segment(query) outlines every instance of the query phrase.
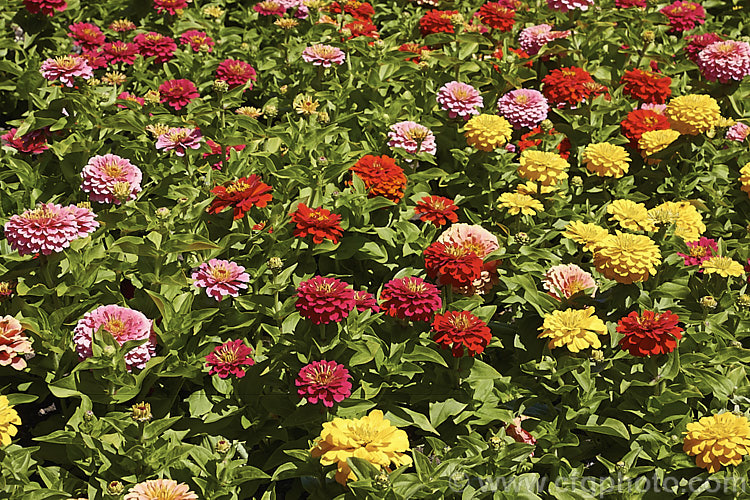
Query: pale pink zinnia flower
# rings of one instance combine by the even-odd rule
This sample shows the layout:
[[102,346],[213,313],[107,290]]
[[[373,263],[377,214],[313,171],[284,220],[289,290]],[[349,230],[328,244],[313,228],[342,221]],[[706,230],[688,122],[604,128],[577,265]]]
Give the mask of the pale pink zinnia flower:
[[388,134],[389,140],[387,144],[392,148],[402,148],[409,154],[424,153],[436,155],[436,147],[435,138],[432,132],[427,128],[413,121],[402,121],[391,126]]
[[70,242],[78,238],[84,237],[91,233],[99,224],[95,219],[96,215],[90,210],[72,205],[65,207],[58,204],[47,203],[41,204],[36,208],[28,210],[21,214],[12,216],[4,226],[4,233],[12,248],[22,255],[41,253],[45,255],[60,252],[70,246]]
[[472,115],[479,115],[478,108],[483,108],[483,100],[479,92],[472,86],[468,84],[456,81],[452,81],[442,86],[437,93],[437,101],[443,110],[448,111],[450,118],[460,117],[467,121]]
[[77,324],[73,331],[74,335],[73,340],[76,345],[75,349],[81,360],[88,358],[93,355],[92,348],[94,334],[101,329],[111,334],[120,346],[129,341],[138,340],[146,340],[144,344],[133,348],[125,354],[124,359],[129,372],[133,368],[143,369],[149,359],[155,355],[156,336],[152,328],[152,322],[143,313],[129,308],[116,305],[101,306],[86,314]]
[[81,174],[83,181],[81,187],[84,192],[89,193],[90,200],[102,203],[114,203],[119,205],[124,198],[134,200],[141,189],[142,172],[139,168],[131,164],[129,160],[113,154],[107,154],[103,156],[98,155],[91,158],[88,163],[83,169]]
[[514,128],[534,128],[547,118],[549,107],[547,100],[541,92],[529,89],[518,89],[506,93],[498,102],[498,112],[509,121]]
[[299,386],[298,395],[312,404],[320,402],[327,407],[333,407],[334,403],[340,402],[351,395],[352,384],[348,380],[351,376],[345,367],[333,361],[315,361],[303,367],[300,371],[294,385]]
[[199,149],[202,139],[202,135],[199,129],[186,128],[174,127],[169,129],[167,133],[158,136],[156,144],[156,149],[163,149],[167,151],[173,150],[177,156],[184,156],[187,149]]
[[[437,240],[439,243],[456,245],[469,250],[476,254],[481,260],[500,247],[497,237],[479,225],[473,225],[462,223],[454,223],[439,236]],[[497,269],[498,260],[484,262],[480,277],[469,286],[454,288],[460,294],[467,296],[478,294],[482,295],[490,291],[499,280]]]
[[698,54],[697,61],[699,68],[706,79],[710,81],[718,81],[722,83],[727,83],[731,80],[741,81],[746,76],[750,73],[750,43],[729,40],[711,43]]
[[150,480],[139,483],[133,486],[125,496],[123,500],[198,500],[198,496],[194,492],[190,490],[188,485],[184,483],[179,483],[170,479],[158,479],[154,480]]
[[320,44],[316,44],[304,49],[302,53],[302,59],[306,62],[310,62],[316,66],[331,67],[333,64],[342,65],[346,57],[344,52],[338,48],[328,45]]
[[589,6],[594,5],[594,0],[547,0],[547,5],[553,10],[559,11],[564,13],[572,10],[579,9],[583,11],[588,10]]
[[648,109],[653,111],[664,116],[666,108],[666,104],[646,103],[644,103],[640,105],[639,109]]
[[550,295],[558,300],[567,299],[585,290],[592,289],[591,296],[596,294],[597,286],[591,274],[574,264],[560,264],[552,267],[546,272],[543,285]]
[[74,77],[78,76],[84,79],[90,79],[93,75],[92,68],[84,58],[73,55],[68,55],[55,58],[48,58],[42,64],[40,70],[43,77],[50,81],[59,80],[68,87],[74,87]]
[[194,285],[200,288],[205,288],[207,296],[215,298],[219,302],[225,296],[238,297],[240,289],[247,289],[247,284],[249,281],[249,274],[245,272],[245,268],[231,261],[215,259],[211,259],[206,263],[201,264],[199,268],[192,273],[192,277],[195,281]]
[[17,370],[22,370],[27,366],[25,356],[34,352],[31,346],[31,341],[23,333],[23,328],[20,322],[12,316],[0,317],[0,366],[10,366]]
[[743,122],[736,123],[728,129],[725,137],[726,139],[738,142],[743,142],[750,134],[750,127]]
[[545,24],[540,24],[523,29],[519,35],[519,42],[521,49],[531,56],[536,55],[543,46],[556,39],[568,37],[572,32],[568,30],[564,31],[553,31],[551,25]]
[[245,366],[254,364],[254,360],[251,356],[253,351],[250,347],[246,346],[243,340],[238,339],[233,341],[228,341],[214,348],[213,352],[206,356],[206,366],[210,368],[209,375],[217,374],[220,378],[225,379],[232,375],[241,378],[245,376]]

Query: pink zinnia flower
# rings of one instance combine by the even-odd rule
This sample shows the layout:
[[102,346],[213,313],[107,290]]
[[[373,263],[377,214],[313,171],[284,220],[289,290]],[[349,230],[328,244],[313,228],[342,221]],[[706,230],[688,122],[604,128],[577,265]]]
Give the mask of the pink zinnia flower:
[[460,117],[467,121],[472,115],[479,115],[479,110],[475,108],[483,108],[483,100],[479,92],[473,86],[456,81],[452,81],[442,86],[437,93],[437,101],[443,110],[448,111],[450,118]]
[[[216,71],[216,79],[224,81],[228,83],[230,88],[234,88],[243,85],[251,80],[255,81],[257,79],[255,69],[249,64],[241,60],[227,59],[220,63]],[[252,90],[252,83],[250,83],[247,88]]]
[[82,171],[81,176],[83,180],[81,187],[84,192],[89,193],[90,200],[102,203],[114,203],[118,205],[122,202],[122,195],[127,193],[127,199],[134,200],[141,189],[142,172],[139,168],[131,164],[129,160],[112,154],[92,157]]
[[559,11],[564,13],[572,10],[579,9],[583,11],[588,10],[589,6],[594,5],[594,0],[547,0],[547,6],[553,10]]
[[661,115],[664,115],[666,107],[666,104],[644,103],[640,105],[639,109],[644,109],[651,110]]
[[668,17],[671,28],[669,32],[679,32],[692,30],[696,25],[705,23],[705,9],[699,4],[694,2],[678,0],[662,8],[659,12]]
[[161,97],[161,102],[167,104],[177,110],[179,110],[186,106],[194,99],[200,97],[195,85],[190,80],[184,79],[175,79],[163,82],[158,89]]
[[79,77],[86,79],[93,77],[92,68],[84,58],[73,55],[69,55],[55,58],[50,58],[44,61],[41,66],[40,72],[47,80],[52,81],[59,79],[64,84],[68,87],[74,87],[74,77]]
[[12,248],[22,255],[41,253],[45,255],[60,252],[70,246],[70,242],[78,238],[84,237],[91,233],[99,224],[95,219],[96,215],[90,210],[72,205],[65,207],[58,204],[47,203],[39,205],[36,209],[27,210],[20,215],[13,215],[4,226],[5,236]]
[[346,57],[344,52],[338,48],[328,45],[320,44],[316,44],[304,49],[302,53],[302,59],[306,62],[310,62],[316,66],[331,67],[333,64],[342,65]]
[[[713,239],[701,237],[698,241],[687,242],[689,254],[679,253],[678,251],[677,255],[683,258],[685,266],[699,265],[706,260],[718,254],[718,247],[717,242]],[[698,272],[703,272],[701,268]]]
[[743,122],[736,123],[728,129],[725,137],[726,139],[738,142],[743,142],[750,134],[750,127]]
[[699,53],[708,46],[716,42],[725,40],[720,35],[713,33],[705,33],[707,34],[695,35],[689,35],[684,38],[689,42],[683,49],[686,53],[688,58],[693,62],[697,64]]
[[199,129],[183,128],[172,127],[167,133],[158,136],[156,144],[156,149],[163,149],[167,151],[173,150],[177,156],[184,156],[187,149],[198,149],[202,140],[202,135]]
[[334,403],[340,402],[351,395],[352,384],[348,380],[351,376],[345,367],[333,361],[315,361],[303,367],[300,371],[294,385],[299,386],[298,393],[301,398],[306,399],[308,403],[313,404],[320,402],[327,407],[333,407]]
[[240,289],[248,289],[247,284],[250,278],[244,267],[230,261],[224,260],[212,259],[207,263],[202,263],[198,269],[193,272],[191,276],[196,287],[205,288],[208,296],[220,301],[225,296],[238,297]]
[[180,483],[170,479],[158,479],[154,480],[150,480],[139,483],[132,487],[122,500],[198,500],[198,496],[194,492],[190,490],[188,484]]
[[297,299],[295,306],[302,317],[309,319],[315,324],[327,324],[331,322],[339,322],[345,319],[356,304],[354,298],[354,291],[348,284],[338,279],[316,276],[308,280],[301,282],[297,289]]
[[703,75],[709,81],[718,81],[722,83],[727,83],[731,80],[741,81],[746,76],[750,73],[750,44],[731,40],[715,42],[708,46],[699,53],[697,59],[697,64]]
[[122,41],[116,41],[114,42],[105,44],[102,48],[103,56],[109,64],[113,64],[121,62],[127,65],[131,65],[134,64],[138,51],[136,45],[131,43],[127,43]]
[[23,333],[24,330],[20,322],[12,316],[0,317],[0,366],[10,366],[17,370],[23,370],[27,365],[25,355],[34,353],[31,342]]
[[374,314],[380,312],[380,308],[377,304],[375,296],[366,291],[360,290],[362,291],[354,291],[354,297],[355,305],[358,312],[363,312],[367,310],[371,310]]
[[431,321],[434,315],[443,306],[438,287],[418,277],[406,277],[398,279],[394,279],[385,284],[380,295],[382,309],[390,316],[409,321]]
[[304,0],[278,0],[279,4],[288,11],[292,9],[296,9],[294,13],[294,18],[305,19],[309,16],[309,11],[308,7],[304,4]]
[[286,11],[286,7],[279,2],[274,0],[264,0],[253,6],[253,9],[261,15],[266,16],[283,16]]
[[241,378],[245,376],[245,371],[244,366],[254,364],[254,360],[251,356],[253,351],[250,347],[246,346],[243,340],[228,341],[214,348],[213,352],[206,356],[206,366],[210,368],[209,375],[217,374],[220,378],[225,379],[232,375]]
[[39,154],[50,148],[47,144],[48,133],[46,128],[36,130],[28,132],[22,136],[16,136],[17,130],[15,127],[0,137],[2,144],[13,148],[21,152],[31,154]]
[[556,39],[567,38],[572,32],[568,30],[564,31],[553,31],[552,26],[547,24],[541,24],[526,28],[519,33],[519,43],[522,50],[531,56],[536,55],[543,46]]
[[134,40],[140,54],[144,57],[155,57],[154,63],[163,63],[172,59],[177,47],[176,43],[171,37],[160,34],[156,32],[151,32],[147,33],[141,33],[135,36]]
[[541,92],[529,89],[518,89],[506,93],[498,102],[498,112],[509,121],[514,128],[534,128],[547,118],[549,107],[547,100]]
[[[138,97],[128,92],[121,92],[117,97],[117,99],[123,100],[135,103],[141,106],[145,104],[145,99],[141,97]],[[127,106],[121,104],[117,104],[117,107],[124,109],[127,109]]]
[[70,31],[67,35],[72,38],[74,45],[80,46],[85,51],[96,50],[104,44],[106,40],[105,36],[100,29],[95,24],[81,22],[79,23],[72,24],[68,27]]
[[615,0],[615,6],[619,8],[630,8],[635,7],[646,8],[647,4],[646,0]]
[[155,355],[156,336],[152,328],[152,322],[143,313],[129,308],[116,305],[101,306],[86,314],[77,324],[73,331],[76,352],[81,360],[88,358],[93,355],[92,348],[94,334],[101,329],[111,334],[120,346],[129,341],[138,340],[146,340],[144,344],[133,348],[125,354],[124,359],[129,372],[133,368],[143,369],[149,359]]
[[391,126],[388,134],[389,140],[387,144],[392,148],[402,148],[408,153],[412,154],[423,153],[434,155],[436,154],[436,148],[435,137],[432,132],[428,128],[413,121],[402,121]]
[[24,5],[29,12],[33,14],[41,13],[49,16],[53,16],[55,11],[62,12],[67,8],[67,4],[65,0],[23,0]]
[[591,298],[596,294],[597,286],[591,274],[574,264],[562,264],[551,267],[545,274],[543,285],[550,295],[556,299],[561,300],[563,298],[568,299],[575,295],[588,289],[592,289]]
[[188,44],[193,52],[199,52],[203,50],[211,53],[214,45],[213,39],[204,32],[196,30],[189,30],[181,35],[180,41],[183,45]]
[[188,7],[188,3],[192,0],[154,0],[154,7],[157,12],[160,13],[166,12],[172,15],[178,14],[184,9]]
[[[452,225],[439,236],[437,241],[446,245],[455,245],[466,249],[474,253],[483,261],[487,255],[500,248],[497,237],[480,226],[461,223],[457,223]],[[470,286],[454,288],[458,293],[468,296],[487,293],[499,280],[497,272],[498,261],[483,262],[481,276]]]

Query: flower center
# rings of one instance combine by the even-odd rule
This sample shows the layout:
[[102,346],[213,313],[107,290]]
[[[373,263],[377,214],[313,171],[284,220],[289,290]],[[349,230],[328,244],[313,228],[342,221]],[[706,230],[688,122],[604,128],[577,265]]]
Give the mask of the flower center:
[[308,374],[308,379],[312,382],[321,385],[327,385],[331,382],[333,378],[333,374],[331,370],[327,367],[317,367],[316,371]]
[[57,57],[55,60],[61,69],[70,70],[77,66],[77,61],[75,57],[71,56],[63,56],[61,57]]
[[214,267],[210,271],[213,278],[214,278],[218,281],[225,282],[230,279],[231,273],[229,269],[222,265]]
[[318,221],[326,221],[330,218],[329,217],[328,215],[324,213],[322,209],[318,209],[310,212],[310,218],[314,219]]
[[122,166],[114,162],[108,162],[103,166],[103,170],[106,175],[110,177],[119,177],[123,172]]
[[459,315],[452,318],[451,322],[454,327],[459,330],[466,330],[471,324],[470,320],[467,316],[463,315]]
[[421,293],[425,292],[426,288],[423,283],[413,280],[409,280],[404,284],[407,290],[413,293]]
[[45,207],[39,207],[31,211],[22,215],[23,218],[39,222],[43,222],[48,220],[54,217],[53,213]]
[[240,191],[244,191],[250,187],[250,185],[249,185],[243,181],[236,181],[226,188],[226,193],[231,194]]
[[689,252],[692,257],[702,258],[706,255],[708,251],[707,247],[699,246],[694,246],[689,249]]
[[518,104],[524,104],[528,102],[529,101],[529,97],[525,94],[515,95],[515,102]]
[[125,333],[126,329],[126,325],[121,319],[117,318],[110,318],[106,323],[102,325],[102,328],[108,332],[114,337],[117,338],[121,336]]
[[223,346],[220,351],[216,352],[216,355],[219,360],[224,363],[232,363],[238,360],[237,350],[229,346]]

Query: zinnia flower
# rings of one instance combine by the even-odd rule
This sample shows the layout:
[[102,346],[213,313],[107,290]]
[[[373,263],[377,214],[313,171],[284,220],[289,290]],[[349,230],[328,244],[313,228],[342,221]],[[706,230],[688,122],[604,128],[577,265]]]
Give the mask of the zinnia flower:
[[[513,422],[507,425],[505,429],[506,435],[512,438],[517,442],[526,444],[535,445],[537,441],[529,432],[522,428],[521,422],[528,417],[523,416],[521,417],[516,417]],[[529,455],[533,457],[533,452]]]
[[436,314],[432,326],[433,336],[434,341],[444,348],[450,348],[454,357],[460,357],[464,355],[464,347],[471,357],[482,353],[491,340],[491,331],[484,321],[468,311],[448,311],[443,314]]
[[116,41],[102,46],[102,54],[108,64],[114,64],[121,62],[129,66],[134,64],[138,51],[136,45],[132,43],[128,43],[121,41]]
[[382,196],[396,203],[400,201],[404,195],[404,191],[407,181],[407,179],[402,168],[396,164],[395,159],[385,155],[379,156],[369,155],[365,155],[356,162],[349,170],[363,181],[368,192],[368,197]]
[[701,237],[699,240],[686,243],[688,248],[688,254],[680,253],[678,251],[677,255],[683,258],[685,266],[699,265],[706,260],[718,254],[718,246],[715,240],[704,237]]
[[458,221],[458,217],[455,212],[458,208],[452,199],[439,196],[425,196],[415,205],[415,214],[418,214],[420,218],[423,222],[429,222],[438,228],[450,222],[454,223]]
[[172,59],[177,46],[174,40],[170,37],[153,32],[141,33],[135,36],[134,41],[138,48],[139,53],[144,57],[155,57],[154,62],[161,64]]
[[283,16],[286,11],[286,7],[279,2],[274,0],[264,0],[253,6],[253,10],[254,10],[263,16]]
[[744,267],[739,263],[730,258],[716,255],[702,261],[700,264],[701,269],[707,274],[717,274],[723,277],[738,277],[744,275]]
[[750,73],[750,43],[728,40],[726,41],[717,41],[708,46],[699,53],[697,59],[697,64],[703,75],[709,81],[718,81],[722,83],[727,83],[731,80],[740,81]]
[[574,309],[558,310],[547,314],[544,318],[543,326],[538,329],[542,331],[537,338],[551,338],[547,346],[551,349],[565,346],[571,352],[578,352],[589,347],[600,348],[601,343],[598,337],[602,335],[607,335],[607,328],[603,321],[595,315],[595,311],[593,307],[580,310]]
[[637,109],[628,113],[627,117],[621,122],[621,128],[623,135],[629,139],[631,147],[636,148],[640,139],[644,132],[658,130],[665,130],[670,128],[669,120],[663,115],[651,109]]
[[568,162],[559,155],[555,153],[532,150],[523,150],[519,161],[518,174],[522,178],[537,182],[544,186],[548,186],[556,184],[568,177],[567,170],[570,166]]
[[426,272],[431,279],[437,278],[438,284],[448,284],[455,287],[468,287],[481,277],[483,266],[483,260],[473,251],[467,247],[453,243],[447,243],[435,242],[425,249],[424,254]]
[[554,69],[543,78],[543,85],[542,92],[549,102],[559,108],[563,108],[567,106],[575,107],[580,103],[591,96],[593,88],[590,84],[596,84],[590,74],[581,68],[575,67],[564,67],[560,69]]
[[204,32],[196,30],[189,30],[182,34],[180,38],[181,44],[188,45],[193,52],[199,52],[203,51],[211,53],[215,44],[213,39]]
[[611,214],[610,219],[618,222],[622,228],[634,231],[655,231],[655,226],[653,221],[649,216],[648,210],[644,204],[625,199],[619,199],[611,202],[607,208],[607,213]]
[[619,178],[629,171],[630,156],[623,147],[606,142],[600,143],[589,144],[584,151],[582,156],[585,163],[586,167],[590,172],[595,173],[600,177],[610,177]]
[[13,128],[0,137],[2,144],[13,148],[23,153],[32,154],[39,154],[50,148],[47,143],[48,135],[47,128],[30,131],[21,136],[16,136],[18,128]]
[[607,278],[625,284],[646,281],[650,275],[656,275],[656,268],[661,262],[661,255],[658,247],[648,236],[623,233],[617,231],[615,235],[610,235],[601,241],[598,248],[594,252],[594,264],[597,270]]
[[686,201],[680,202],[665,202],[649,210],[649,216],[658,224],[675,224],[675,235],[686,241],[696,241],[706,229],[705,225],[700,214],[692,204]]
[[374,313],[380,312],[380,308],[377,304],[377,302],[373,294],[363,290],[359,290],[354,292],[354,299],[356,308],[358,312],[364,312],[368,310],[372,311]]
[[[361,2],[358,0],[347,0],[343,5],[343,12],[350,14],[356,19],[365,20],[369,20],[375,13],[373,6],[369,3],[365,2]],[[342,6],[337,2],[335,1],[330,3],[327,7],[328,12],[337,14],[342,12]]]
[[[190,490],[188,485],[184,483],[179,483],[170,479],[158,479],[154,480],[150,480],[139,483],[132,487],[125,496],[123,500],[198,500],[198,496],[194,492]],[[155,0],[155,2],[166,2],[169,0]]]
[[81,172],[82,182],[81,189],[88,194],[91,200],[101,203],[114,203],[118,205],[123,201],[122,194],[127,194],[126,199],[134,200],[141,189],[142,171],[128,160],[112,154],[107,154],[103,156],[98,155],[91,158]]
[[526,194],[512,193],[505,193],[501,194],[498,200],[499,206],[508,209],[508,213],[511,215],[516,215],[520,213],[527,215],[535,215],[537,211],[543,211],[544,207],[541,202]]
[[511,138],[512,130],[510,123],[503,117],[495,115],[482,114],[472,118],[466,123],[464,135],[468,144],[481,151],[490,152],[503,145]]
[[727,412],[701,418],[698,422],[688,423],[683,446],[683,451],[692,456],[696,456],[696,466],[707,469],[711,474],[719,471],[722,466],[735,465],[740,465],[745,455],[750,454],[750,421],[744,416]]
[[406,277],[404,278],[394,279],[385,284],[380,295],[381,307],[390,316],[410,321],[430,321],[435,313],[442,307],[442,302],[438,288],[418,277]]
[[168,80],[162,83],[159,87],[160,102],[167,104],[176,110],[180,110],[194,99],[200,97],[197,89],[191,81],[186,79],[176,79],[174,80]]
[[661,104],[665,103],[667,98],[671,96],[671,78],[667,76],[652,72],[639,69],[627,70],[620,81],[624,84],[623,93],[641,101],[647,103],[654,103]]
[[618,8],[630,8],[634,7],[645,8],[647,4],[646,0],[615,0],[615,6]]
[[321,207],[311,209],[303,203],[299,203],[296,211],[291,214],[291,222],[297,224],[294,232],[294,236],[303,238],[309,235],[313,236],[313,242],[316,244],[321,244],[325,238],[331,241],[335,244],[338,243],[343,231],[340,225],[341,216]]
[[419,20],[419,27],[422,37],[436,33],[453,33],[455,32],[452,20],[454,16],[458,15],[458,11],[443,11],[434,9],[425,13]]
[[391,125],[388,135],[389,139],[388,146],[392,148],[401,148],[410,154],[424,153],[426,154],[435,155],[437,150],[434,136],[430,129],[412,121],[403,121]]
[[679,32],[692,30],[696,25],[705,23],[705,11],[699,3],[678,0],[660,9],[659,12],[667,16],[671,27],[670,32],[679,33]]
[[682,134],[693,135],[708,131],[716,126],[721,116],[718,104],[713,98],[707,95],[694,94],[690,94],[672,99],[667,106],[665,113],[670,123],[672,129],[676,130]]
[[594,0],[547,0],[547,6],[553,10],[559,11],[564,13],[572,10],[579,9],[583,11],[587,11],[589,6],[594,5]]
[[745,192],[750,196],[750,162],[747,162],[740,170],[740,178],[739,178],[741,185],[741,190]]
[[[216,78],[228,83],[230,88],[234,88],[243,85],[251,80],[254,81],[257,79],[255,69],[249,64],[241,60],[227,59],[220,63],[216,71]],[[252,89],[252,82],[248,85],[248,89]]]
[[553,27],[548,24],[540,24],[523,29],[519,34],[519,45],[526,55],[525,57],[536,55],[543,46],[556,39],[567,38],[572,32],[568,30],[564,31],[553,31]]
[[73,44],[81,47],[82,51],[89,51],[96,50],[102,46],[106,40],[105,36],[95,24],[81,22],[79,23],[75,23],[68,26],[69,31],[68,36],[73,39]]
[[261,208],[265,207],[272,197],[269,193],[272,189],[272,187],[262,182],[260,176],[253,174],[248,177],[242,177],[223,186],[218,186],[212,189],[210,192],[216,196],[206,212],[218,214],[226,208],[232,206],[234,210],[233,215],[234,220],[240,219],[254,206]]
[[333,407],[334,404],[342,401],[351,395],[352,384],[348,380],[351,376],[345,367],[333,361],[324,361],[314,361],[308,364],[301,369],[295,382],[299,396],[311,404],[321,403],[327,407]]
[[348,465],[347,458],[354,457],[364,459],[378,468],[388,468],[391,464],[395,466],[410,465],[413,459],[404,453],[409,451],[408,435],[402,430],[398,429],[383,417],[382,410],[372,410],[370,414],[359,419],[349,419],[335,418],[330,422],[325,422],[320,436],[311,450],[312,458],[320,457],[322,465],[337,464],[335,480],[343,485],[349,480],[356,480],[357,476]]
[[346,57],[345,53],[341,49],[328,45],[320,44],[316,44],[304,49],[302,53],[302,58],[305,62],[309,62],[316,66],[330,67],[334,64],[339,65],[343,64]]
[[725,137],[728,140],[739,142],[744,142],[750,134],[750,127],[744,123],[738,122],[731,126],[727,131]]
[[197,270],[192,273],[191,278],[195,280],[194,285],[199,288],[205,288],[208,296],[220,301],[225,296],[238,297],[240,289],[248,289],[249,274],[245,272],[245,268],[231,261],[215,259],[211,259],[206,263],[202,263]]
[[0,395],[0,446],[6,446],[10,444],[12,439],[17,433],[17,425],[21,425],[21,420],[13,406],[10,405],[7,397],[3,395]]
[[597,289],[598,288],[591,274],[585,271],[575,264],[561,264],[552,267],[546,272],[543,282],[543,286],[553,298],[560,300],[563,298],[568,299],[586,290],[591,290],[591,297],[594,297]]
[[338,279],[316,276],[308,280],[301,282],[297,289],[297,299],[295,306],[302,317],[309,319],[315,324],[327,324],[333,322],[337,323],[345,319],[356,305],[354,299],[354,290],[350,288],[348,284]]
[[679,317],[668,310],[663,313],[656,313],[652,311],[646,310],[640,315],[634,311],[619,320],[616,331],[625,336],[618,342],[622,349],[628,351],[632,356],[641,357],[670,353],[675,349],[677,342],[682,336],[683,329],[678,326]]
[[145,343],[133,348],[125,354],[124,359],[129,372],[133,368],[143,369],[149,359],[155,355],[156,337],[152,327],[152,322],[141,312],[128,308],[115,305],[105,305],[85,314],[73,330],[74,336],[75,349],[81,361],[93,355],[92,348],[94,334],[101,329],[111,334],[120,346],[129,341],[140,340],[145,340]]
[[70,205],[66,207],[57,204],[48,203],[40,204],[37,208],[27,210],[20,215],[13,215],[4,226],[5,236],[13,250],[17,250],[20,255],[26,255],[40,253],[44,255],[60,252],[69,247],[72,241],[79,238],[85,237],[95,230],[100,224],[95,220],[96,216],[91,210]]
[[67,4],[65,0],[23,0],[23,3],[26,9],[32,14],[36,14],[41,13],[50,16],[54,16],[55,11],[62,12],[67,8]]
[[562,234],[563,236],[583,245],[584,251],[589,251],[594,252],[600,247],[602,243],[609,235],[608,230],[595,224],[589,223],[584,223],[580,221],[573,221],[568,224]]
[[87,80],[93,76],[92,68],[84,58],[73,55],[46,59],[41,66],[40,72],[47,80],[52,81],[59,79],[66,87],[74,87],[74,77],[80,77]]
[[508,92],[498,100],[498,110],[501,115],[507,119],[514,128],[534,128],[547,118],[549,107],[546,99],[543,94],[535,90],[527,89],[519,89]]
[[[663,129],[643,132],[643,133],[638,141],[638,147],[644,157],[649,157],[665,149],[675,141],[681,134],[675,130],[669,129]],[[649,162],[655,162],[658,160],[654,159]]]
[[689,43],[682,48],[686,53],[688,58],[697,65],[699,53],[708,46],[716,42],[724,40],[723,37],[715,33],[707,33],[705,34],[684,36]]
[[158,149],[163,149],[167,151],[173,150],[177,156],[184,156],[188,149],[198,149],[202,140],[202,135],[199,129],[183,128],[178,128],[172,127],[165,133],[158,136],[155,146]]
[[[497,237],[479,225],[472,225],[461,223],[453,224],[440,235],[437,241],[444,244],[450,244],[460,246],[474,253],[482,260],[500,247]],[[468,296],[487,293],[498,281],[497,269],[498,261],[492,261],[484,262],[480,278],[475,281],[471,286],[455,289],[458,293]]]
[[493,28],[497,29],[502,32],[506,32],[511,30],[515,22],[515,11],[505,6],[500,2],[488,2],[481,6],[477,14],[479,17],[482,23]]
[[109,29],[119,33],[122,32],[127,32],[136,29],[136,25],[131,21],[127,19],[119,19],[114,21],[109,25]]
[[188,8],[188,3],[192,0],[154,0],[154,7],[157,12],[160,13],[166,12],[171,15],[179,15],[183,9]]
[[210,367],[209,375],[217,374],[220,378],[225,379],[232,375],[238,378],[245,377],[245,366],[250,366],[254,364],[254,360],[251,356],[253,351],[250,347],[246,346],[243,340],[237,339],[238,340],[228,341],[220,345],[215,347],[213,351],[206,356],[206,361],[205,366]]
[[442,86],[437,93],[437,101],[443,110],[448,111],[449,117],[452,118],[460,117],[467,121],[473,115],[479,115],[479,110],[475,108],[483,108],[483,101],[479,92],[472,86],[468,84],[456,81],[452,81]]
[[23,370],[27,365],[25,355],[34,353],[30,339],[23,334],[24,330],[20,322],[12,316],[8,315],[4,317],[0,317],[0,366],[10,366],[16,370]]

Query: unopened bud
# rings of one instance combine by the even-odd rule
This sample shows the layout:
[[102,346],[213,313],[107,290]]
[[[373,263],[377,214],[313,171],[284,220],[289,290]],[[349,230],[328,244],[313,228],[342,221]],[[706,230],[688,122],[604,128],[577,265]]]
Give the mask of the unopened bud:
[[329,123],[330,119],[328,112],[324,111],[322,111],[317,114],[317,121],[321,123],[321,124],[325,124]]
[[158,91],[152,90],[148,90],[144,96],[144,101],[147,103],[152,104],[156,104],[160,102],[161,98],[160,94]]
[[387,472],[386,471],[381,469],[380,473],[375,477],[375,485],[381,488],[387,488],[390,484],[390,480]]
[[288,85],[282,85],[279,89],[279,93],[283,95],[287,93],[288,89]]
[[124,490],[124,484],[119,481],[111,481],[107,486],[107,493],[110,495],[120,495]]
[[595,349],[591,351],[590,355],[590,359],[598,363],[603,361],[604,359],[604,355],[603,351],[596,349]]
[[738,298],[737,302],[740,307],[750,307],[750,295],[746,294],[741,294]]
[[554,126],[551,120],[547,119],[545,119],[540,123],[540,127],[544,132],[548,132],[552,130],[553,126]]
[[703,296],[700,300],[700,304],[704,307],[708,308],[709,309],[713,309],[717,307],[718,303],[714,297],[709,295],[705,296]]
[[490,445],[494,450],[498,450],[502,447],[503,443],[503,439],[499,436],[492,436],[489,440]]
[[655,39],[655,34],[652,30],[647,30],[642,33],[641,37],[643,42],[647,44],[653,42]]
[[230,449],[231,447],[231,443],[224,439],[220,439],[216,444],[215,449],[217,453],[223,454],[227,453]]
[[283,262],[281,258],[277,257],[271,257],[268,261],[267,265],[268,265],[269,269],[274,270],[278,270],[282,268],[283,266]]
[[156,211],[156,216],[162,219],[163,219],[167,218],[170,214],[171,212],[169,208],[165,207],[159,207]]
[[514,235],[514,239],[517,244],[524,245],[529,243],[530,239],[527,233],[523,232],[519,232]]
[[94,412],[92,410],[88,410],[84,413],[83,417],[86,422],[89,422],[93,420],[95,416]]
[[269,104],[264,107],[263,111],[266,116],[271,117],[275,117],[278,113],[278,109],[275,105],[271,105]]
[[0,303],[10,298],[14,291],[15,287],[14,283],[2,281],[0,284]]
[[582,177],[578,176],[573,176],[571,179],[571,184],[575,186],[581,186],[583,185],[583,181]]
[[223,80],[218,80],[218,79],[213,81],[212,87],[214,91],[219,92],[226,92],[229,88],[229,86],[227,82]]
[[150,421],[153,417],[150,404],[145,402],[134,404],[131,408],[132,411],[131,416],[132,419],[138,422],[146,422]]

